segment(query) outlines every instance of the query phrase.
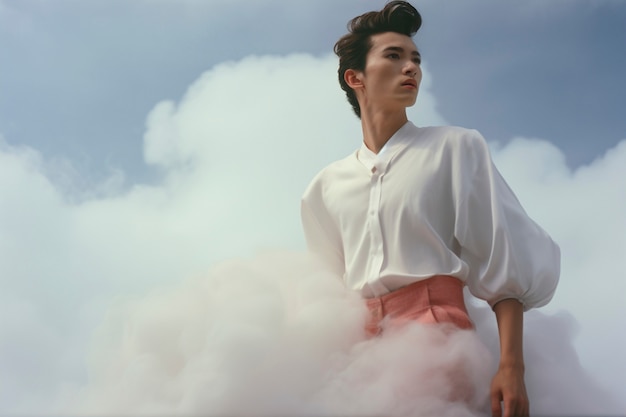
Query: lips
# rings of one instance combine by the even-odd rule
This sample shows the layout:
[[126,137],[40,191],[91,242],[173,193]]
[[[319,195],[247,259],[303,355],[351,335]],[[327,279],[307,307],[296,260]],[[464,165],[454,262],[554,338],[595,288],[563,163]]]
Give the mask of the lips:
[[404,86],[411,86],[415,88],[417,88],[417,84],[416,80],[412,79],[408,79],[401,84]]

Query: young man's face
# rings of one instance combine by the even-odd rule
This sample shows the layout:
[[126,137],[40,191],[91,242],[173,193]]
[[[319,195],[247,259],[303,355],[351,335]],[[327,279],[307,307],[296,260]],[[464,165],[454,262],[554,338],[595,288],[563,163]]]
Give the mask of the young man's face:
[[422,76],[420,65],[421,57],[412,39],[408,36],[393,32],[386,32],[371,36],[372,46],[367,56],[365,69],[360,75],[363,86],[360,100],[364,101],[360,106],[372,106],[376,108],[392,111],[397,110],[402,110],[415,104]]

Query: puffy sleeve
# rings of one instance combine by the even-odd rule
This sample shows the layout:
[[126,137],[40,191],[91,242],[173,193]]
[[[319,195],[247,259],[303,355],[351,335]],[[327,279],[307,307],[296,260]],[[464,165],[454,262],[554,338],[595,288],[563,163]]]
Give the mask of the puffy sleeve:
[[525,310],[547,304],[554,294],[560,273],[560,249],[546,232],[528,216],[516,197],[494,165],[486,142],[478,132],[470,130],[460,145],[461,152],[457,152],[453,177],[453,188],[455,196],[455,237],[460,246],[460,257],[469,267],[469,275],[466,282],[472,295],[487,301],[492,307],[499,301],[512,297],[523,303]]
[[323,262],[328,266],[330,270],[339,276],[343,277],[345,270],[343,247],[340,234],[325,205],[323,200],[321,179],[320,181],[319,175],[311,184],[306,191],[301,201],[301,219],[308,250],[320,257]]

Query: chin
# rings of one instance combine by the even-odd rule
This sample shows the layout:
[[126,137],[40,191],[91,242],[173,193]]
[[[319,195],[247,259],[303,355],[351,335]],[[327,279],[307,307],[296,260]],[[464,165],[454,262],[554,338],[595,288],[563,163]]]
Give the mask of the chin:
[[415,105],[417,100],[417,97],[412,98],[414,99],[406,100],[403,104],[405,108],[407,108],[411,107]]

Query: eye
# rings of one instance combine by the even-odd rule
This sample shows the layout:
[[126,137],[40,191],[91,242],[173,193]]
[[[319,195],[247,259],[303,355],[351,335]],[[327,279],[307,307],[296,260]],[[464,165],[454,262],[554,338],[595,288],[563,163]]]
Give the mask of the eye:
[[413,62],[419,65],[421,64],[421,57],[414,57]]
[[399,59],[400,57],[401,56],[397,53],[391,53],[387,55],[388,58],[392,59],[396,60],[394,59]]

